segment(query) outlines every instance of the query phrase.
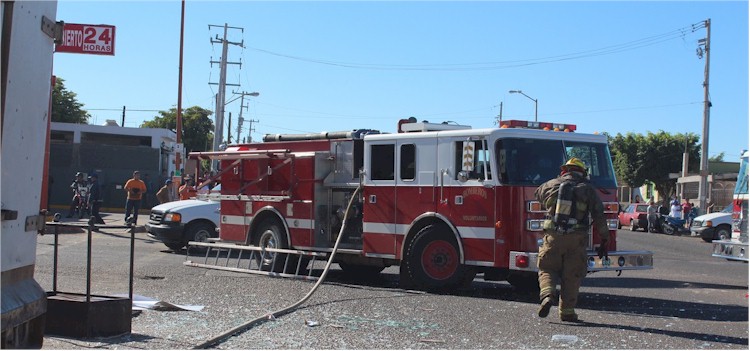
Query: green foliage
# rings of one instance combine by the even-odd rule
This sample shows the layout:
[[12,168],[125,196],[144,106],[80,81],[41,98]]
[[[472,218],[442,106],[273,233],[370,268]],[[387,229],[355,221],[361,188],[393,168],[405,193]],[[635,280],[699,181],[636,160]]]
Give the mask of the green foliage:
[[610,147],[613,159],[613,163],[617,176],[631,187],[640,187],[646,182],[653,182],[658,192],[665,198],[674,193],[676,185],[676,179],[669,179],[669,173],[679,173],[682,169],[683,152],[687,149],[688,157],[688,171],[697,171],[699,167],[700,153],[699,138],[695,133],[681,134],[672,134],[662,131],[656,133],[649,132],[646,136],[641,134],[629,133],[623,135],[618,133],[615,137],[610,137]]
[[724,162],[724,160],[725,152],[722,152],[718,154],[709,158],[708,161],[715,162]]
[[[182,141],[185,146],[186,152],[197,151],[207,151],[212,147],[214,126],[212,120],[208,117],[214,112],[202,108],[198,106],[194,106],[187,109],[183,109],[182,116]],[[176,130],[176,122],[177,108],[172,108],[168,111],[159,111],[160,116],[155,117],[150,121],[146,121],[140,126],[143,128],[163,128],[172,130]]]
[[87,124],[88,120],[91,116],[87,111],[82,109],[83,105],[82,103],[78,102],[76,98],[77,94],[66,89],[64,83],[64,79],[57,77],[55,80],[55,85],[52,94],[52,122],[76,123],[81,124]]

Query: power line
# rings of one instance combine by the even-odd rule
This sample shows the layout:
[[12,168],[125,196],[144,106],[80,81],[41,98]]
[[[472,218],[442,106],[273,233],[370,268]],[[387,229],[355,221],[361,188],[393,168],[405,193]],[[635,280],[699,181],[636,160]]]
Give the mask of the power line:
[[531,59],[469,63],[418,64],[417,65],[399,64],[365,63],[343,62],[304,57],[276,52],[259,48],[248,47],[248,49],[275,56],[311,63],[348,68],[361,69],[384,70],[419,71],[462,71],[495,70],[550,63],[613,54],[637,49],[684,37],[690,33],[706,26],[702,21],[694,24],[663,33],[619,44],[567,54]]

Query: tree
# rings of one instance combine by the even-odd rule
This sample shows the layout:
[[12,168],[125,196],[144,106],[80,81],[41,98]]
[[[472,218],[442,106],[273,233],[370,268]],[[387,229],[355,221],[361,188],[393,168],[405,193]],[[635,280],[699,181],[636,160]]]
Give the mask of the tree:
[[699,139],[697,135],[693,133],[673,135],[663,131],[656,133],[649,133],[645,136],[640,134],[628,133],[624,135],[618,133],[614,138],[610,138],[610,148],[614,159],[613,164],[618,177],[624,181],[631,187],[640,187],[646,182],[654,183],[656,190],[665,197],[674,193],[677,182],[669,177],[669,173],[679,173],[682,168],[682,156],[686,149],[688,153],[688,165],[689,171],[697,171],[699,167],[699,151],[700,147],[697,143]]
[[724,160],[725,152],[722,152],[709,158],[708,161],[715,162],[723,162]]
[[[213,145],[213,132],[214,128],[212,120],[208,117],[214,112],[202,108],[198,106],[194,106],[187,109],[183,109],[182,116],[182,141],[185,146],[185,152],[198,151],[206,151]],[[146,121],[140,126],[144,128],[163,128],[172,130],[176,130],[176,117],[177,113],[176,108],[172,108],[168,111],[159,111],[160,116],[156,116],[152,121]]]
[[55,80],[55,85],[52,94],[52,122],[61,122],[70,123],[87,124],[88,120],[91,116],[87,111],[82,109],[83,104],[77,101],[77,94],[66,89],[64,83],[64,79],[57,77]]

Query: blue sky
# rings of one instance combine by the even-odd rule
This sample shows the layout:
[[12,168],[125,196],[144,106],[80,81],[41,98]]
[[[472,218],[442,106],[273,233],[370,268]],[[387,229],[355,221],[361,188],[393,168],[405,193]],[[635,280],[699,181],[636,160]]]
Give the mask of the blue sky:
[[[244,48],[230,44],[228,61],[242,62],[242,66],[230,65],[227,82],[241,87],[227,87],[227,100],[233,99],[232,91],[260,92],[260,96],[247,99],[243,117],[259,121],[253,124],[253,140],[259,140],[263,134],[332,131],[366,128],[394,133],[398,119],[411,116],[435,122],[452,121],[477,128],[495,126],[502,101],[504,119],[534,120],[534,102],[519,94],[509,94],[508,90],[520,90],[538,101],[539,121],[577,124],[579,132],[642,133],[663,131],[702,134],[704,59],[697,57],[698,40],[706,37],[706,29],[690,27],[711,18],[710,91],[712,105],[710,119],[709,156],[724,152],[726,161],[734,161],[748,144],[748,1],[630,2],[592,1],[552,2],[530,1],[427,2],[357,1],[316,2],[186,1],[183,80],[183,108],[196,105],[215,111],[216,86],[207,84],[219,80],[219,67],[209,63],[220,59],[222,47],[209,41],[223,34],[223,28],[209,29],[209,24],[244,28],[229,30],[228,41],[244,42]],[[122,106],[127,106],[126,126],[135,127],[157,115],[156,111],[176,107],[179,51],[180,1],[59,1],[57,19],[72,23],[116,25],[116,56],[104,56],[55,53],[54,71],[92,114],[91,124],[103,124],[106,119],[121,120]],[[239,99],[225,107],[232,115],[233,138],[240,109]],[[240,137],[249,135],[246,122]]]

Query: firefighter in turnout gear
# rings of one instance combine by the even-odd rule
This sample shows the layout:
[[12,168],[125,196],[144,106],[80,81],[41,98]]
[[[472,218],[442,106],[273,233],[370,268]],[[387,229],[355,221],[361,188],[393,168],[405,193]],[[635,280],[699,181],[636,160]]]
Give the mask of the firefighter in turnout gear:
[[548,214],[547,218],[544,222],[544,235],[543,244],[540,248],[537,262],[541,304],[538,313],[539,317],[547,317],[556,295],[556,284],[560,284],[559,316],[562,321],[571,322],[579,321],[575,311],[580,285],[587,272],[587,254],[589,222],[589,213],[596,231],[600,234],[601,244],[599,252],[600,257],[606,256],[606,246],[609,240],[609,230],[604,214],[604,208],[595,188],[587,180],[586,167],[580,159],[572,158],[561,166],[560,176],[541,185],[535,192],[536,197]]

